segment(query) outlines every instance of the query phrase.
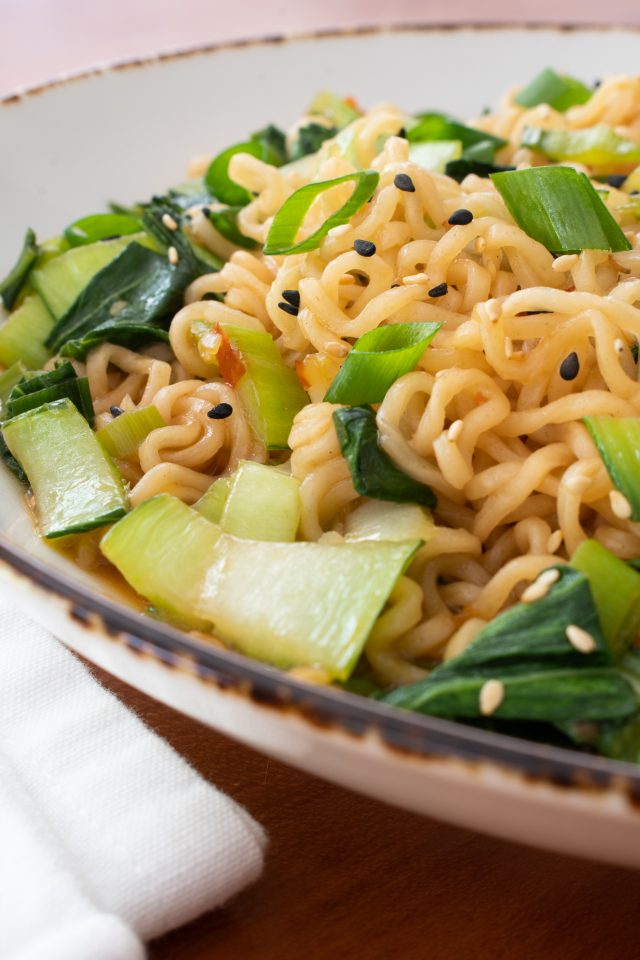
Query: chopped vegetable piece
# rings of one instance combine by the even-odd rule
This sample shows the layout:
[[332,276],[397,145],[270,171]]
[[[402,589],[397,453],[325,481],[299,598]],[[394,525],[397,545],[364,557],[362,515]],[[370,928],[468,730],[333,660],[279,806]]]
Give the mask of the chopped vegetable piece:
[[345,541],[373,540],[394,541],[399,542],[411,540],[420,540],[427,543],[433,536],[436,529],[430,512],[415,504],[386,502],[375,500],[364,500],[349,513],[345,522]]
[[448,140],[437,141],[411,144],[409,152],[409,160],[419,166],[427,170],[440,173],[444,173],[448,163],[459,159],[462,155],[462,143],[458,140],[449,141]]
[[535,127],[524,127],[520,144],[541,153],[552,160],[576,162],[599,168],[614,167],[619,168],[622,163],[632,165],[640,162],[640,143],[621,137],[613,128],[603,124],[579,130],[546,130]]
[[151,405],[133,411],[123,412],[99,430],[96,435],[98,440],[107,453],[112,457],[125,459],[135,453],[144,439],[154,430],[166,426],[165,421],[155,406]]
[[250,193],[230,178],[228,172],[229,164],[233,156],[240,153],[246,153],[274,166],[281,166],[286,160],[284,144],[284,135],[272,125],[253,135],[251,139],[227,148],[217,155],[208,167],[204,177],[204,184],[216,199],[230,206],[244,206],[253,199]]
[[380,327],[369,331],[357,340],[327,392],[325,400],[332,403],[349,404],[368,404],[382,401],[389,387],[403,375],[413,370],[442,324],[438,323],[410,322]]
[[[336,226],[348,223],[352,216],[370,199],[376,188],[379,180],[379,172],[369,170],[345,175],[331,180],[307,184],[296,191],[287,199],[274,218],[269,231],[264,249],[265,254],[286,254],[306,252],[317,248],[330,229]],[[296,242],[296,237],[308,211],[314,201],[319,195],[336,186],[353,180],[355,186],[350,198],[317,229],[304,239]]]
[[7,399],[6,408],[6,419],[11,418],[40,406],[67,397],[92,427],[94,419],[93,405],[87,377],[78,378],[72,363],[62,361],[53,370],[26,374],[12,389]]
[[232,243],[244,249],[255,249],[258,245],[256,241],[252,238],[242,234],[238,226],[237,219],[238,214],[242,207],[238,206],[228,206],[221,209],[217,209],[212,207],[207,208],[207,216],[214,228],[223,236]]
[[28,228],[23,241],[23,245],[16,263],[9,273],[0,283],[0,297],[5,307],[8,311],[13,307],[28,276],[38,258],[39,250],[34,231]]
[[194,509],[203,515],[206,519],[215,524],[219,524],[229,492],[233,480],[233,476],[223,476],[216,479],[198,501],[194,505]]
[[286,366],[270,334],[232,325],[225,324],[223,328],[223,345],[216,356],[221,374],[237,391],[249,423],[260,440],[270,449],[286,449],[293,419],[302,407],[308,403],[308,397],[299,382],[294,370]]
[[103,537],[100,549],[138,591],[164,610],[172,609],[181,620],[197,618],[207,623],[244,653],[282,667],[318,666],[337,679],[346,679],[354,667],[373,624],[395,584],[415,553],[419,543],[367,543],[332,545],[312,543],[282,543],[247,541],[224,534],[217,540],[218,528],[176,499],[163,494],[140,505]]
[[241,462],[232,480],[219,522],[222,531],[237,537],[262,541],[293,542],[296,538],[301,513],[300,484],[295,478],[271,466],[246,461]]
[[640,521],[640,418],[585,417],[583,420],[596,446],[614,486],[625,496],[631,507],[631,520]]
[[4,413],[7,400],[13,388],[24,376],[26,372],[26,368],[22,361],[17,361],[0,375],[0,417],[4,417]]
[[554,254],[580,252],[584,249],[619,251],[631,249],[630,244],[585,175],[569,167],[536,167],[515,171],[492,174],[491,179],[500,193],[516,223],[530,236],[544,245]]
[[548,67],[540,73],[514,97],[515,102],[522,106],[530,108],[542,104],[547,104],[559,112],[564,112],[570,108],[588,102],[593,92],[580,81],[569,76],[560,75]]
[[333,125],[329,126],[315,122],[311,122],[297,130],[295,138],[291,146],[290,153],[290,161],[296,161],[303,157],[317,152],[325,141],[334,136],[338,131],[338,127]]
[[415,503],[428,507],[436,506],[436,496],[430,488],[401,471],[379,446],[375,412],[368,406],[343,407],[333,412],[333,418],[342,453],[349,467],[355,489],[360,495],[386,501]]
[[427,141],[459,141],[465,150],[475,144],[488,142],[492,143],[494,152],[505,145],[507,141],[482,130],[466,125],[445,114],[434,112],[417,114],[417,124],[407,129],[407,140],[411,143],[419,143]]
[[474,174],[480,177],[488,177],[495,173],[509,172],[515,170],[514,166],[500,165],[488,162],[472,159],[462,158],[457,160],[453,160],[447,163],[445,167],[445,174],[460,183],[470,174]]
[[134,235],[82,246],[71,249],[34,268],[30,277],[31,282],[53,316],[58,321],[74,304],[79,295],[97,273],[118,256],[134,240],[142,245],[155,248],[156,244],[146,233]]
[[111,523],[126,512],[127,504],[122,483],[113,464],[101,448],[92,430],[70,400],[66,398],[48,403],[15,417],[4,424],[3,435],[9,449],[24,469],[35,497],[40,528],[48,540],[86,531]]
[[587,576],[603,634],[616,662],[634,644],[640,632],[640,574],[595,540],[585,540],[578,546],[571,559],[571,565]]
[[89,244],[118,237],[126,236],[138,233],[142,230],[142,223],[140,218],[122,214],[108,213],[101,213],[84,217],[75,221],[65,229],[64,236],[71,247]]
[[322,91],[315,96],[307,111],[309,115],[319,114],[325,117],[339,129],[341,129],[359,118],[360,112],[350,103],[346,100],[328,91]]
[[32,294],[25,297],[20,306],[15,309],[0,327],[0,362],[7,367],[19,360],[28,367],[41,368],[50,355],[50,350],[45,346],[45,342],[54,324],[54,319],[38,294]]
[[104,535],[100,544],[100,550],[123,575],[131,586],[168,617],[187,628],[206,630],[211,626],[194,613],[197,601],[206,572],[213,562],[213,552],[220,535],[219,528],[174,497],[162,494],[140,504],[124,518],[127,522],[119,522]]

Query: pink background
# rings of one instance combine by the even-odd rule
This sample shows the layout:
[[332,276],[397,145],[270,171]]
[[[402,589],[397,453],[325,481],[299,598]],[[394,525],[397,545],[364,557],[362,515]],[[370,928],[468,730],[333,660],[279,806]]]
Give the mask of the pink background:
[[1,25],[0,42],[0,95],[90,65],[223,40],[277,33],[293,33],[333,26],[394,23],[481,21],[525,22],[529,21],[640,24],[640,0],[535,0],[535,4],[511,0],[323,0],[183,0],[7,0],[0,0]]

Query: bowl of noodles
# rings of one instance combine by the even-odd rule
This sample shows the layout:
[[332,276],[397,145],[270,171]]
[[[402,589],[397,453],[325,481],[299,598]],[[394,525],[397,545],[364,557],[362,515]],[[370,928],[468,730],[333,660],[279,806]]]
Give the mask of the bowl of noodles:
[[[634,36],[604,32],[595,69],[592,32],[466,28],[364,32],[222,47],[99,72],[4,101],[0,114],[4,142],[25,146],[3,156],[3,323],[0,327],[2,488],[0,560],[11,594],[78,652],[150,694],[269,753],[384,800],[507,837],[636,866],[640,747],[640,371],[640,78],[630,73]],[[477,91],[453,75],[444,87],[436,79],[454,61],[487,65]],[[375,61],[404,64],[398,76],[362,76]],[[216,84],[234,92],[212,115],[207,93]],[[76,117],[90,118],[78,138]]]

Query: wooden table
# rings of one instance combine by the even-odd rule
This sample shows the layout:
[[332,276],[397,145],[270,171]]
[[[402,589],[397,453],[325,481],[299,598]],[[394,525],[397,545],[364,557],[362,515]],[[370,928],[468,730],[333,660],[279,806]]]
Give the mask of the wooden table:
[[[101,673],[100,678],[207,778],[244,805],[268,830],[271,843],[264,877],[227,906],[150,945],[149,960],[299,960],[385,960],[389,958],[441,960],[633,960],[640,955],[638,913],[640,874],[535,851],[479,836],[384,806],[285,767],[233,742],[156,703]],[[391,8],[384,0],[323,0],[323,4],[290,0],[236,3],[217,0],[116,0],[104,5],[80,0],[1,0],[4,51],[0,60],[0,93],[93,63],[234,37],[356,23],[473,20],[555,20],[640,22],[638,0],[609,0],[605,8],[583,0],[538,0],[534,10],[505,0],[486,0],[481,8],[469,0],[395,1]]]

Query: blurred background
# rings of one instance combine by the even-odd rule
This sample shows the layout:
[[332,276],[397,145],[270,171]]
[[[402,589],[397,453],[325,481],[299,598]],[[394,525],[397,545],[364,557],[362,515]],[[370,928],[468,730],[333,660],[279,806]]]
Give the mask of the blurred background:
[[277,33],[294,33],[337,26],[392,23],[517,22],[544,22],[640,25],[640,0],[612,0],[598,4],[591,0],[536,0],[536,4],[520,4],[511,0],[425,0],[304,0],[110,0],[109,4],[85,0],[0,0],[2,19],[0,67],[0,95],[90,65],[192,46]]

